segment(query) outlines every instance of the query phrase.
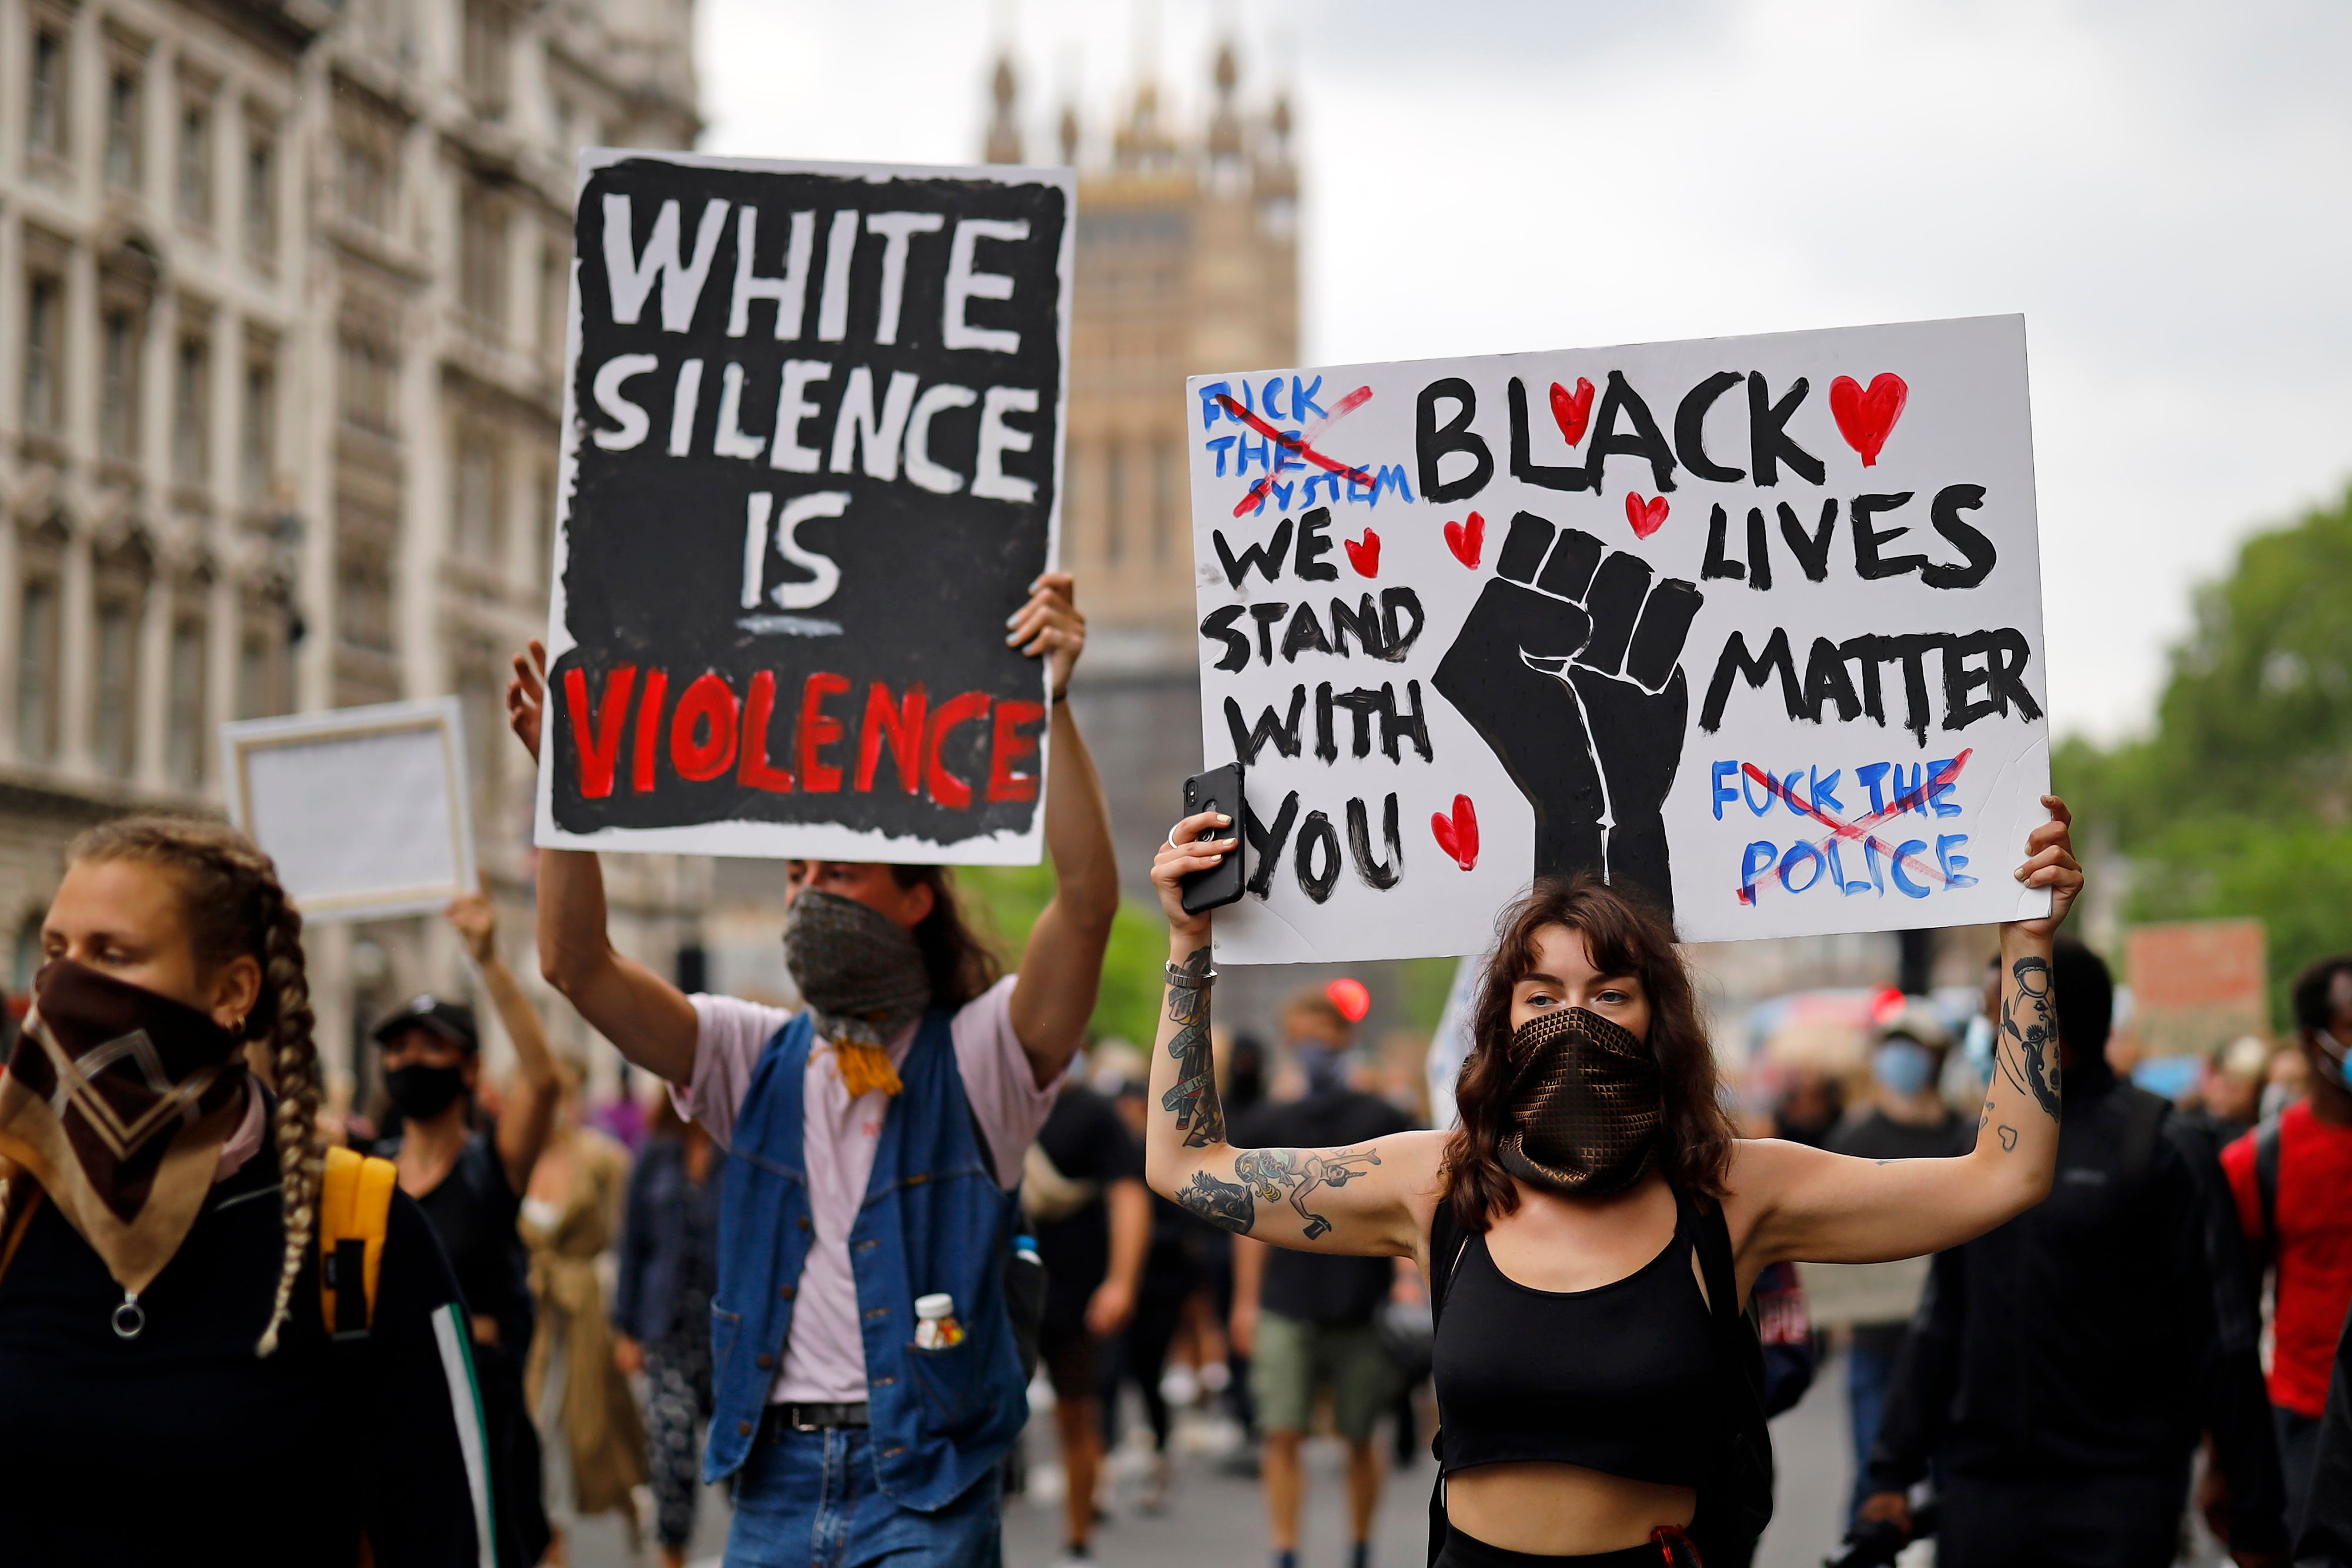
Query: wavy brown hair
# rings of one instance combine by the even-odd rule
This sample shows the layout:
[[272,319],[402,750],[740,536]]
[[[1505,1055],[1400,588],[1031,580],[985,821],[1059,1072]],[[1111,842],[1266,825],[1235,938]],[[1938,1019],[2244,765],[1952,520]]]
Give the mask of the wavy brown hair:
[[963,908],[950,871],[940,865],[896,864],[891,867],[894,880],[902,890],[923,884],[933,890],[933,908],[911,931],[924,959],[934,1007],[959,1008],[982,995],[1003,976],[1003,965],[995,949],[976,932]]
[[1601,975],[1637,977],[1651,1008],[1645,1044],[1663,1071],[1664,1106],[1658,1136],[1657,1161],[1675,1187],[1718,1199],[1724,1195],[1737,1127],[1720,1100],[1716,1060],[1670,924],[1649,904],[1618,893],[1589,873],[1567,880],[1543,882],[1499,917],[1495,953],[1482,978],[1472,1021],[1472,1043],[1455,1086],[1459,1124],[1446,1144],[1443,1167],[1454,1212],[1465,1229],[1484,1232],[1495,1218],[1514,1212],[1520,1200],[1512,1177],[1497,1159],[1496,1148],[1508,1125],[1507,1099],[1511,1075],[1507,1060],[1513,989],[1536,967],[1538,936],[1546,926],[1561,925],[1583,935],[1594,967]]

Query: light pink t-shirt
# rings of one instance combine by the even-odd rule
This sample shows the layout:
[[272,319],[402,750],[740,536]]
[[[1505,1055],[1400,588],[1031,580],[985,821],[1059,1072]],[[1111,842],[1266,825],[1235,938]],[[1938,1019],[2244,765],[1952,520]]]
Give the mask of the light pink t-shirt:
[[[833,1054],[820,1040],[812,1050],[804,1082],[804,1165],[812,1212],[813,1241],[796,1292],[791,1331],[769,1402],[851,1403],[867,1398],[864,1352],[847,1239],[867,1190],[888,1097],[877,1089],[852,1101],[839,1081]],[[1052,1110],[1062,1079],[1040,1088],[1010,1021],[1011,976],[956,1012],[950,1025],[958,1068],[1001,1182],[1009,1191],[1020,1178],[1025,1153]],[[763,1046],[793,1015],[787,1010],[731,998],[697,995],[698,1050],[690,1083],[671,1090],[680,1113],[696,1121],[724,1148]],[[892,1064],[902,1063],[917,1032],[912,1023],[889,1042]]]

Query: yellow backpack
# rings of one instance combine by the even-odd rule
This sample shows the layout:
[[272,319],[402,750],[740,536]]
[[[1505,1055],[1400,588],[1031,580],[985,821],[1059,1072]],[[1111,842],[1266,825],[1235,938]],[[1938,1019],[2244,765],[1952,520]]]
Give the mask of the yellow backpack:
[[331,1337],[341,1339],[364,1336],[371,1327],[391,1203],[396,1184],[396,1168],[391,1160],[361,1155],[347,1147],[328,1148],[319,1206],[319,1241],[322,1318]]

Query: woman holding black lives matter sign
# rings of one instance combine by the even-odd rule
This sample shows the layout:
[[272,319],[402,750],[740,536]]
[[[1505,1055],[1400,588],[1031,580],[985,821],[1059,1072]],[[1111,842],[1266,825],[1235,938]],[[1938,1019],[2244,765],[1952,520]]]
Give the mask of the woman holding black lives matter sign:
[[1760,1380],[1738,1310],[1762,1270],[1785,1259],[1862,1264],[1955,1247],[2039,1202],[2052,1184],[2059,1134],[2059,1072],[2050,983],[2053,935],[2082,886],[2063,803],[2044,796],[2052,819],[2030,833],[2017,881],[2053,893],[2051,915],[2001,926],[2005,1023],[1975,1151],[1962,1157],[1872,1163],[1775,1140],[1738,1139],[1718,1097],[1715,1059],[1670,925],[1649,907],[1588,875],[1542,884],[1507,911],[1477,998],[1454,1132],[1408,1132],[1345,1149],[1235,1149],[1226,1142],[1210,1047],[1210,918],[1183,911],[1181,879],[1215,865],[1237,846],[1225,816],[1203,813],[1178,822],[1151,873],[1172,927],[1166,1011],[1152,1064],[1147,1173],[1152,1186],[1216,1225],[1278,1246],[1414,1258],[1433,1284],[1443,1512],[1433,1511],[1433,1560],[1445,1568],[1555,1568],[1566,1564],[1744,1563],[1770,1505]]
[[[782,883],[785,962],[808,1007],[798,1014],[725,997],[688,996],[611,946],[597,855],[542,849],[539,864],[540,956],[548,977],[629,1060],[667,1079],[678,1107],[729,1150],[718,1238],[719,1289],[712,1305],[715,1414],[705,1459],[706,1479],[737,1477],[729,1562],[869,1562],[887,1555],[899,1568],[993,1563],[1001,1558],[997,1465],[1027,1418],[1024,1378],[1002,1285],[1013,1224],[1012,1190],[1091,1015],[1118,892],[1105,802],[1066,695],[1086,633],[1067,574],[1046,573],[1012,618],[1008,643],[1049,662],[1052,703],[1045,837],[1058,876],[1055,894],[1033,928],[1018,977],[1000,978],[998,961],[965,925],[949,873],[940,866],[790,861]],[[537,755],[545,692],[536,643],[509,692],[513,727]]]

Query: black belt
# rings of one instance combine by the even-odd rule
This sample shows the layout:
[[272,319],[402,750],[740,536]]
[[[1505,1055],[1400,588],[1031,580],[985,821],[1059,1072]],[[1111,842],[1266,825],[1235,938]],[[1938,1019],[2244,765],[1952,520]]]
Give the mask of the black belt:
[[868,1405],[864,1401],[850,1403],[778,1403],[768,1406],[761,1420],[761,1441],[773,1441],[785,1432],[803,1432],[839,1427],[865,1427],[868,1426]]

